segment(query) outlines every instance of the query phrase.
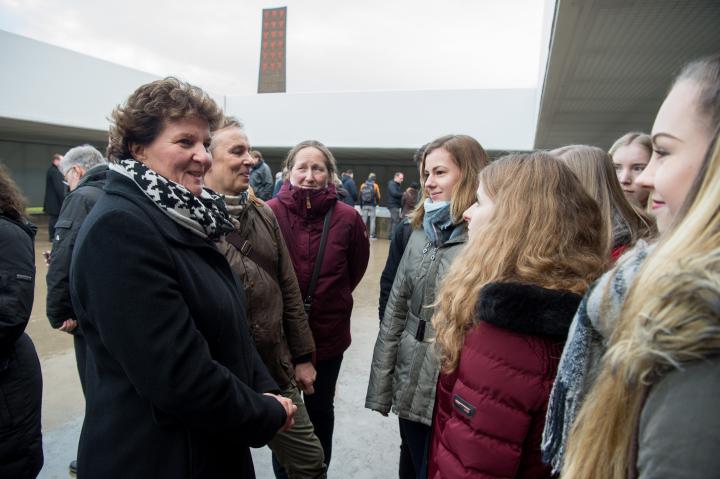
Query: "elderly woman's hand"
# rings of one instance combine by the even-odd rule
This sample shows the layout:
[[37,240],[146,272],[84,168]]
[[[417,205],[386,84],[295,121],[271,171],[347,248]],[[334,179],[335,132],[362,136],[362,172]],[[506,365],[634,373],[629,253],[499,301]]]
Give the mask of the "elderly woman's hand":
[[285,410],[287,416],[285,424],[283,426],[278,432],[283,432],[288,430],[294,426],[294,415],[297,410],[297,406],[293,403],[291,399],[284,397],[280,395],[276,395],[271,393],[264,393],[264,395],[272,397],[278,401],[282,405]]

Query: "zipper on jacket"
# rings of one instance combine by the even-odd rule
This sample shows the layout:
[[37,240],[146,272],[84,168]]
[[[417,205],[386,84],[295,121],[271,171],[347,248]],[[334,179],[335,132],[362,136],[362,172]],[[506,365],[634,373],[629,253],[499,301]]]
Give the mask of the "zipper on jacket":
[[306,196],[306,209],[310,210],[311,208],[310,195],[309,191]]

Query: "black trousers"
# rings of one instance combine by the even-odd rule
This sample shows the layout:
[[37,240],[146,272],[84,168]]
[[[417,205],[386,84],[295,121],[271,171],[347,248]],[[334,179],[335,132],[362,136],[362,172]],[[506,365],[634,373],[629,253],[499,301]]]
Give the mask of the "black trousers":
[[317,377],[314,386],[315,393],[311,395],[303,395],[308,414],[324,451],[325,463],[329,469],[332,451],[332,440],[334,429],[334,398],[343,355],[334,358],[326,360],[318,360],[316,365]]
[[409,478],[426,479],[427,475],[427,459],[429,444],[432,428],[421,423],[401,418],[399,418],[399,425],[401,441],[400,476],[402,479]]
[[83,334],[75,334],[73,337],[74,346],[77,368],[84,397],[85,396],[86,386],[85,377],[87,352],[85,340]]

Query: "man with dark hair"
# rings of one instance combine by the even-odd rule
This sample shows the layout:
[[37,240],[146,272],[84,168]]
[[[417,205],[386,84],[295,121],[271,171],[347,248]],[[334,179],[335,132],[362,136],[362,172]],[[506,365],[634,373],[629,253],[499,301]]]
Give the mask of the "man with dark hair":
[[266,201],[272,198],[274,184],[274,180],[269,166],[264,161],[261,152],[257,150],[252,150],[250,154],[254,162],[250,174],[250,185],[252,186],[255,196],[265,201]]
[[402,172],[395,172],[393,180],[388,182],[388,192],[389,196],[388,205],[387,205],[390,212],[390,219],[389,236],[391,237],[396,225],[400,223],[400,212],[402,207],[401,202],[403,195],[401,185],[404,179],[404,176]]
[[[103,192],[108,170],[107,162],[101,153],[91,145],[83,145],[70,149],[60,161],[59,167],[69,186],[70,192],[64,201],[55,225],[48,270],[46,277],[47,289],[46,313],[52,327],[73,335],[74,348],[78,372],[83,393],[85,393],[86,342],[78,326],[77,319],[71,300],[69,283],[71,259],[76,237],[85,219]],[[77,473],[77,463],[73,460],[70,465],[70,472]]]
[[51,164],[46,173],[46,183],[43,210],[48,216],[48,224],[49,240],[52,241],[55,233],[55,226],[65,196],[66,190],[62,174],[59,169],[60,162],[63,157],[59,154],[54,154],[51,160]]
[[350,168],[342,173],[341,181],[343,186],[348,193],[348,195],[342,200],[347,204],[353,207],[358,199],[358,190],[353,178],[354,176],[353,172]]

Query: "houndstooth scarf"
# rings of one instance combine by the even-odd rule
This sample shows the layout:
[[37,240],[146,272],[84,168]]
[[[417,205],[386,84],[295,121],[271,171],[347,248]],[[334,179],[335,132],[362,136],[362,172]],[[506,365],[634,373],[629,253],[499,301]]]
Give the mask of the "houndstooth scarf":
[[567,441],[571,427],[587,393],[594,383],[600,368],[600,362],[607,348],[607,343],[620,316],[629,287],[645,259],[654,246],[650,246],[644,241],[640,240],[631,251],[621,258],[614,269],[607,272],[593,284],[584,297],[573,320],[559,365],[549,402],[542,442],[543,461],[552,465],[553,473],[557,473],[562,469]]
[[135,159],[128,158],[109,165],[110,169],[131,179],[150,200],[162,211],[174,221],[204,239],[216,240],[234,230],[233,225],[229,218],[228,213],[221,198],[211,190],[204,187],[200,197],[196,196],[183,186],[169,180]]

